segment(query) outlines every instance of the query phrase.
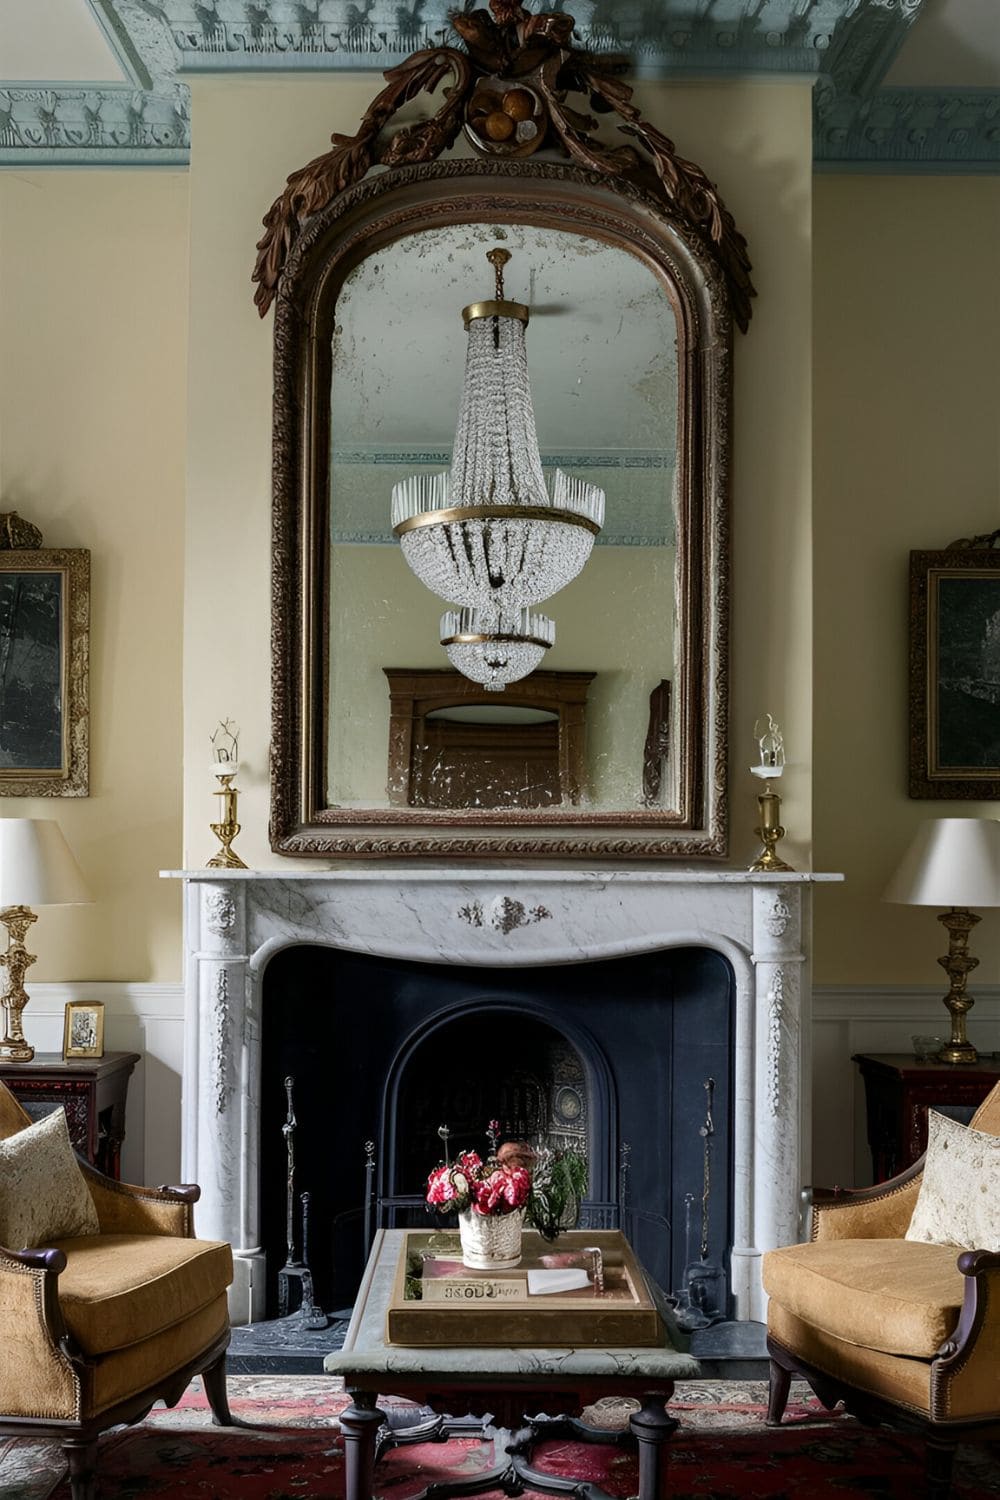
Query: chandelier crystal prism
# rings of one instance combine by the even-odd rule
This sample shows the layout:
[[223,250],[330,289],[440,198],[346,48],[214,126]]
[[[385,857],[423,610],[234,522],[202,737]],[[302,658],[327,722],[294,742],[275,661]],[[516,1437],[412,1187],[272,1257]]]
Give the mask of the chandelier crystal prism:
[[452,665],[467,678],[481,684],[489,691],[499,691],[533,672],[555,640],[555,624],[548,617],[524,608],[512,614],[502,612],[498,614],[468,607],[444,612],[440,624],[441,642]]
[[450,470],[429,476],[415,475],[392,487],[392,524],[409,567],[430,590],[448,602],[507,616],[550,597],[577,576],[587,561],[604,519],[604,491],[556,469],[550,489],[543,475],[529,383],[525,337],[529,308],[504,299],[502,275],[510,252],[497,247],[487,254],[496,274],[496,299],[468,305],[462,312],[468,338],[463,390]]

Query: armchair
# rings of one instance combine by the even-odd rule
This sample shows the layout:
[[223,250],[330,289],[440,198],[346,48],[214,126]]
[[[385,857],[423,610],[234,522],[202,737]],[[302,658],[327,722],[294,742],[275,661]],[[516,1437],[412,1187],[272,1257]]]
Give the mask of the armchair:
[[[768,1425],[780,1424],[793,1373],[804,1377],[827,1408],[843,1400],[847,1409],[863,1421],[919,1430],[926,1437],[928,1494],[938,1500],[948,1495],[955,1450],[962,1437],[1000,1438],[1000,1253],[904,1240],[921,1185],[923,1158],[897,1177],[869,1189],[818,1195],[813,1207],[812,1243],[782,1247],[763,1256],[763,1283],[769,1296],[767,1344],[771,1359]],[[981,1105],[971,1123],[979,1131],[1000,1136],[1000,1084]]]
[[[100,1223],[100,1232],[33,1249],[0,1248],[0,1435],[46,1437],[59,1441],[68,1459],[73,1500],[95,1500],[97,1439],[109,1427],[141,1421],[158,1398],[173,1406],[193,1377],[201,1373],[215,1422],[231,1424],[226,1394],[225,1355],[230,1336],[226,1290],[233,1276],[230,1245],[193,1238],[193,1206],[201,1193],[197,1186],[144,1189],[115,1182],[80,1162]],[[10,1092],[0,1082],[0,1138],[4,1139],[32,1123]]]

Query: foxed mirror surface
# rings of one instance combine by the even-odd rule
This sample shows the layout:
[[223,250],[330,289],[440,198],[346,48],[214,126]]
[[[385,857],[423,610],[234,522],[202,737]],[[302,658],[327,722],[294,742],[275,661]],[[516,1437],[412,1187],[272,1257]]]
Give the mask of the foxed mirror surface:
[[[557,467],[606,491],[605,525],[581,574],[539,607],[556,625],[556,639],[539,666],[540,673],[592,674],[585,705],[582,785],[573,796],[545,802],[548,810],[577,818],[590,812],[677,811],[682,789],[678,645],[685,602],[678,594],[678,508],[680,407],[677,321],[668,288],[649,266],[626,249],[583,234],[521,224],[484,222],[430,228],[396,239],[353,267],[338,290],[332,345],[326,713],[326,804],[346,811],[422,805],[412,796],[389,795],[390,696],[385,671],[451,669],[438,630],[445,605],[411,573],[392,530],[391,486],[411,475],[448,470],[462,391],[466,346],[461,309],[495,295],[487,251],[499,244],[512,253],[505,271],[505,296],[530,306],[527,353],[536,427],[546,478]],[[434,808],[467,817],[481,808],[541,806],[527,772],[523,798],[497,793],[488,753],[484,756],[482,795],[469,797],[468,776],[449,804],[447,763],[432,768]],[[459,716],[494,724],[498,738],[524,701],[530,678],[496,693],[480,690],[481,716],[464,696]]]

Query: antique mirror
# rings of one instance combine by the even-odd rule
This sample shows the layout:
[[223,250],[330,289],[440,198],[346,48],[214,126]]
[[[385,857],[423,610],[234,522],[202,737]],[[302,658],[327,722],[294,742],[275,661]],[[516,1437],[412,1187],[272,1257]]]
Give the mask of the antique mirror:
[[[484,12],[454,18],[469,50],[440,48],[394,70],[358,132],[294,176],[267,216],[256,276],[261,313],[275,300],[272,848],[287,855],[703,856],[725,854],[728,577],[727,479],[732,323],[746,327],[751,292],[745,246],[709,181],[630,106],[628,89],[601,62],[571,49],[568,16],[534,17],[502,4],[495,22]],[[573,86],[618,112],[642,148],[603,145],[564,104]],[[449,79],[432,120],[386,133],[386,122],[401,101]],[[459,133],[473,155],[434,160]]]

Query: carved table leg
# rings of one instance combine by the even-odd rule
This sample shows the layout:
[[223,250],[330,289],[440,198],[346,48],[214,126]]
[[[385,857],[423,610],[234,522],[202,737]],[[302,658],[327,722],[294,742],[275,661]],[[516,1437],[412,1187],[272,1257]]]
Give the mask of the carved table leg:
[[121,1152],[125,1134],[125,1100],[120,1098],[110,1109],[106,1135],[103,1145],[103,1150],[99,1147],[99,1156],[103,1154],[105,1161],[102,1170],[115,1180],[120,1180],[121,1172]]
[[345,1500],[373,1500],[373,1478],[376,1450],[376,1436],[385,1419],[385,1415],[376,1405],[375,1393],[348,1389],[352,1404],[340,1415],[340,1426],[344,1441],[346,1480]]
[[662,1474],[666,1459],[666,1445],[680,1423],[667,1415],[665,1408],[671,1394],[672,1390],[662,1394],[644,1396],[641,1410],[630,1417],[629,1426],[639,1445],[639,1481],[638,1500],[660,1500]]

